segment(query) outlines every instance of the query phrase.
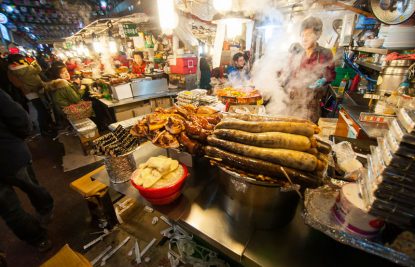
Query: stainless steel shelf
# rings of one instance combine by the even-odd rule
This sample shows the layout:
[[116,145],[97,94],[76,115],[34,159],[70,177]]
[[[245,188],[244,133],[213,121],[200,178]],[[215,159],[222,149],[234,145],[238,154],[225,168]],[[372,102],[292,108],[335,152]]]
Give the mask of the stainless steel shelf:
[[376,71],[381,71],[382,67],[381,65],[367,62],[362,61],[358,60],[354,61],[359,65],[362,66],[372,69]]
[[381,54],[385,55],[389,53],[391,51],[387,49],[377,48],[361,47],[355,47],[351,50],[357,51],[370,53]]

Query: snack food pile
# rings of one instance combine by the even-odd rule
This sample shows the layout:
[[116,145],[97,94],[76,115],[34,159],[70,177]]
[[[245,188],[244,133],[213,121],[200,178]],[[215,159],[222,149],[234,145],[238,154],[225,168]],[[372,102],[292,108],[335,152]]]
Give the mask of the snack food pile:
[[192,105],[187,105],[182,107],[177,106],[166,109],[159,108],[153,113],[147,115],[134,126],[132,128],[130,132],[133,135],[140,138],[145,138],[149,140],[154,144],[163,148],[180,148],[194,155],[201,153],[201,148],[206,142],[207,138],[213,131],[215,125],[220,122],[222,115],[217,111],[208,107],[196,107]]
[[328,165],[327,158],[331,149],[330,146],[314,138],[313,135],[319,132],[319,128],[314,124],[309,121],[293,118],[266,117],[250,115],[231,115],[235,118],[226,118],[216,125],[213,135],[208,137],[208,145],[205,149],[205,154],[221,165],[227,166],[258,175],[264,175],[270,178],[282,178],[293,182],[311,185],[318,185],[320,182]]
[[134,183],[145,188],[156,188],[165,187],[171,185],[175,183],[182,177],[184,172],[183,168],[178,161],[169,158],[161,155],[157,157],[151,157],[148,161],[144,163],[139,165],[138,169],[133,173],[132,178]]
[[124,129],[120,124],[113,132],[109,133],[98,138],[93,141],[94,151],[93,149],[93,154],[104,156],[110,156],[114,157],[126,154],[136,149],[140,145],[140,140],[134,136],[131,135],[128,130]]

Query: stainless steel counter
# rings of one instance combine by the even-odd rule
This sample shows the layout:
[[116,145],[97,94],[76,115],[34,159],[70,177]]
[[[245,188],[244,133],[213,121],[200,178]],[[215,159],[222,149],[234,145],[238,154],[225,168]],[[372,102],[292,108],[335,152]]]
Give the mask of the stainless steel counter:
[[369,112],[369,109],[361,106],[356,106],[348,104],[341,104],[342,108],[347,111],[347,112],[350,116],[362,129],[367,135],[371,138],[383,137],[386,132],[388,131],[388,127],[386,124],[376,123],[367,122],[363,122],[359,120],[360,114],[362,112]]
[[[213,167],[204,159],[194,160],[193,165],[190,169],[190,176],[187,180],[183,190],[183,195],[170,205],[153,207],[158,211],[170,218],[191,233],[200,238],[233,260],[245,266],[346,266],[369,264],[368,266],[394,266],[389,262],[377,257],[346,246],[342,245],[305,225],[302,218],[302,205],[298,206],[294,219],[287,226],[269,231],[251,229],[235,222],[221,208],[221,203],[222,194],[217,181],[217,169]],[[123,194],[136,199],[138,202],[148,204],[132,186],[129,182],[122,184],[111,184],[107,172],[104,170],[93,177]],[[164,150],[156,147],[149,143],[144,143],[135,154],[137,163],[147,160],[149,156],[168,153]]]
[[109,108],[111,108],[129,104],[143,101],[151,99],[159,98],[163,97],[174,96],[180,91],[177,90],[169,90],[169,91],[152,94],[140,96],[138,97],[129,98],[121,100],[108,100],[103,98],[99,99],[101,102]]

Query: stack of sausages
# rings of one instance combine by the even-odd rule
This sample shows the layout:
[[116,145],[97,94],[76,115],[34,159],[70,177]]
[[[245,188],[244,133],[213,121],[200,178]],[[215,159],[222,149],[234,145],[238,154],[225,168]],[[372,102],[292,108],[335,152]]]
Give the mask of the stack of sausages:
[[265,175],[277,179],[290,179],[295,183],[304,184],[308,186],[319,185],[322,177],[328,165],[327,159],[331,149],[330,145],[324,143],[314,138],[313,135],[319,132],[319,128],[314,124],[308,121],[294,118],[275,118],[256,116],[245,116],[238,118],[225,118],[215,127],[214,134],[208,137],[208,145],[205,149],[206,155],[220,162],[225,165],[251,173]]

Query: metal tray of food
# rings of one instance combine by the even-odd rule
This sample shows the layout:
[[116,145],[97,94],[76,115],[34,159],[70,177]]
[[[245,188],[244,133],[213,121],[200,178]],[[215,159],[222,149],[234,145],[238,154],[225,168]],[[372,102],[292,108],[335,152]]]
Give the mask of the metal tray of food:
[[327,185],[316,189],[307,189],[305,193],[305,208],[303,216],[306,224],[341,243],[381,257],[404,266],[415,266],[415,259],[406,254],[393,249],[376,240],[370,240],[361,238],[350,233],[345,230],[333,219],[331,210],[338,194],[338,188]]

